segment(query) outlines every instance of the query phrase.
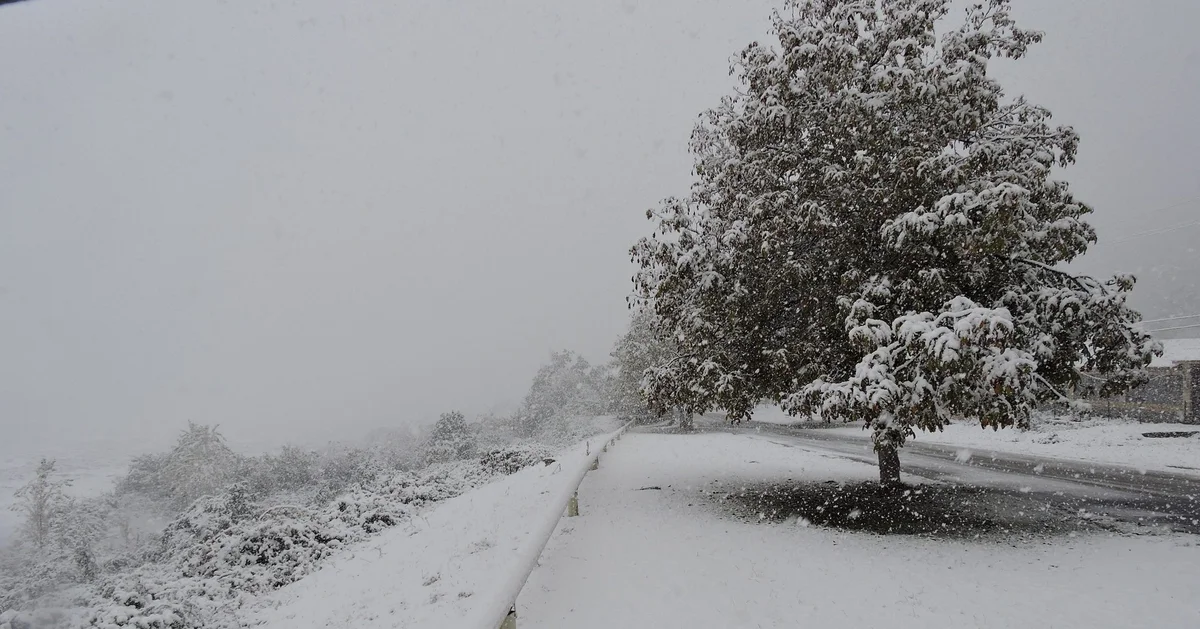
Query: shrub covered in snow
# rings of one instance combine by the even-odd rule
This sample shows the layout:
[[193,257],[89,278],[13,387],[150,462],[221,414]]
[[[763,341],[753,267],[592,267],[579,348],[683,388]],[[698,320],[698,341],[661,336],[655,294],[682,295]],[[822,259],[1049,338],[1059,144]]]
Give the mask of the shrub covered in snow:
[[[234,626],[232,613],[249,597],[278,588],[308,575],[335,552],[406,520],[421,508],[458,495],[502,475],[512,474],[549,456],[550,450],[540,445],[513,445],[489,450],[472,459],[437,464],[417,471],[389,470],[375,462],[352,461],[356,451],[345,451],[331,459],[335,464],[319,468],[304,462],[304,457],[291,455],[294,463],[281,467],[312,471],[309,483],[344,487],[329,500],[312,491],[307,503],[281,505],[258,489],[252,477],[195,500],[166,526],[153,543],[131,548],[126,544],[88,546],[105,552],[89,556],[85,571],[71,545],[55,545],[56,554],[11,553],[0,566],[0,613],[24,610],[13,627],[32,620],[29,611],[48,608],[48,593],[61,592],[55,603],[75,609],[55,615],[53,622],[41,616],[38,622],[48,626],[136,627],[158,629]],[[113,505],[118,497],[95,503]],[[62,595],[64,585],[71,588],[69,596]],[[109,522],[110,533],[119,530]]]
[[520,445],[489,449],[480,455],[480,465],[487,473],[507,475],[514,473],[524,468],[546,460],[554,452],[550,448],[539,444]]
[[291,448],[255,457],[233,453],[216,428],[191,424],[168,454],[136,457],[112,493],[88,499],[71,499],[46,482],[63,480],[43,473],[43,491],[26,490],[23,495],[46,495],[45,508],[27,509],[41,531],[0,550],[0,629],[31,626],[176,629],[236,627],[234,612],[251,597],[286,585],[314,571],[332,555],[387,528],[403,523],[419,510],[551,457],[552,447],[609,429],[588,417],[568,413],[572,404],[544,416],[536,442],[518,440],[519,417],[494,418],[468,425],[461,413],[446,413],[423,439],[417,430],[395,431],[365,447],[332,446],[320,452]]

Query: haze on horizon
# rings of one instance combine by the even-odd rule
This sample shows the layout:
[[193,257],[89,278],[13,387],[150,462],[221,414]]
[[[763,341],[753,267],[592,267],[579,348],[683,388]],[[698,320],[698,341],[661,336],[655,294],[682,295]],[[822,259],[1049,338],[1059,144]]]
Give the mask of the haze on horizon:
[[[346,437],[372,427],[428,421],[452,407],[471,414],[514,407],[549,351],[570,348],[600,362],[626,324],[630,244],[649,229],[643,213],[665,196],[687,192],[691,162],[685,146],[696,115],[732,90],[728,60],[750,41],[764,40],[774,0],[630,1],[564,5],[545,1],[277,2],[165,3],[153,0],[38,0],[0,8],[0,210],[0,452],[32,452],[63,442],[163,440],[191,421],[221,424],[231,441],[282,442]],[[1191,0],[1013,0],[1017,20],[1048,35],[1021,64],[995,66],[1011,95],[1024,94],[1082,134],[1079,163],[1061,174],[1092,206],[1101,241],[1077,267],[1101,275],[1130,270],[1141,278],[1135,299],[1148,318],[1200,313],[1200,77],[1199,4]]]

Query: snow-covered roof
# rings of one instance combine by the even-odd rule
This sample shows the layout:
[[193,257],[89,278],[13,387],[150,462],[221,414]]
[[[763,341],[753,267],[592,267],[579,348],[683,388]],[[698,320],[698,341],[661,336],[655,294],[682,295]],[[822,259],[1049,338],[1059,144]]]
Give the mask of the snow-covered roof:
[[1153,368],[1170,368],[1181,362],[1192,361],[1200,361],[1200,338],[1186,338],[1184,339],[1173,339],[1163,340],[1163,356],[1155,358],[1149,365]]

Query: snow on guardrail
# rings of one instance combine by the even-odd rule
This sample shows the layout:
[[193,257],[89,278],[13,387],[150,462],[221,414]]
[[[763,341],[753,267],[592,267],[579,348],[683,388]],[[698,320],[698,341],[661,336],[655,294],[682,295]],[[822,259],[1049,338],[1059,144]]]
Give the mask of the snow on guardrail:
[[517,599],[568,506],[574,497],[585,476],[597,462],[601,453],[609,447],[627,431],[633,422],[628,422],[619,429],[597,440],[595,448],[572,473],[571,477],[552,497],[546,508],[540,515],[541,521],[520,552],[518,569],[508,574],[485,603],[477,607],[478,613],[471,616],[464,626],[470,629],[499,629],[513,611]]

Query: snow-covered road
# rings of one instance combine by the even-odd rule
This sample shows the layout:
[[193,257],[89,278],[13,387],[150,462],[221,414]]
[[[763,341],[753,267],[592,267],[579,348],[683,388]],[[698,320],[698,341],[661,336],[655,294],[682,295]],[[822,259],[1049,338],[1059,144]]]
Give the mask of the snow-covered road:
[[[1127,467],[1139,471],[1158,471],[1177,476],[1190,474],[1200,479],[1200,438],[1151,438],[1144,434],[1164,432],[1182,434],[1200,431],[1198,425],[1148,423],[1108,418],[1084,418],[1038,413],[1030,430],[1004,429],[1000,430],[982,429],[978,422],[964,421],[952,423],[939,432],[918,431],[905,447],[910,451],[927,445],[986,452],[1049,458],[1053,460]],[[860,423],[842,424],[797,420],[776,407],[764,405],[754,410],[752,421],[742,426],[769,429],[772,425],[811,432],[819,430],[824,435],[863,440],[869,437]],[[707,423],[722,424],[721,416],[715,416]]]
[[829,487],[877,478],[875,467],[834,453],[765,440],[748,434],[710,433],[674,435],[630,434],[598,470],[586,478],[580,491],[582,517],[564,520],[519,599],[520,627],[658,627],[839,627],[880,626],[903,628],[1035,626],[1090,629],[1139,626],[1200,627],[1194,584],[1200,581],[1200,548],[1194,535],[1124,535],[1097,528],[1029,535],[1027,531],[999,532],[980,540],[949,536],[884,535],[808,525],[808,520],[783,513],[746,514],[747,496],[767,485]]
[[[1123,521],[1133,526],[1154,524],[1192,533],[1200,533],[1200,476],[1159,472],[985,449],[959,448],[923,442],[911,442],[901,452],[902,469],[911,477],[942,482],[992,488],[1028,504],[1023,508],[1055,507],[1072,511],[1084,510]],[[875,459],[869,440],[857,434],[839,430],[794,428],[782,426],[760,425],[737,430],[757,438],[788,445],[837,453],[871,464]]]

